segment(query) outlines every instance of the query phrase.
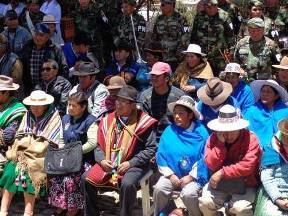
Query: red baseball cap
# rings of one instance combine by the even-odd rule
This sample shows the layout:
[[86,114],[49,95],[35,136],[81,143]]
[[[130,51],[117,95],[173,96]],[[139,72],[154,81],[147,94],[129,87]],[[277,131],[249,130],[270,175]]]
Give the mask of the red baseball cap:
[[158,75],[165,74],[165,73],[170,75],[172,71],[171,72],[171,68],[169,64],[162,62],[158,62],[154,64],[150,73],[151,74]]

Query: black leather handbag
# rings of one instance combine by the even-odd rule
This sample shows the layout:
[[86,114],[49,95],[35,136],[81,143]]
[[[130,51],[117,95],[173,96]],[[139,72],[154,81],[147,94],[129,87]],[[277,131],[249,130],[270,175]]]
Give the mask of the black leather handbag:
[[83,155],[82,150],[82,143],[79,141],[75,142],[71,143],[65,144],[63,148],[56,148],[51,145],[48,146],[47,152],[44,161],[44,169],[47,174],[59,175],[77,172],[80,171],[82,164],[82,159]]

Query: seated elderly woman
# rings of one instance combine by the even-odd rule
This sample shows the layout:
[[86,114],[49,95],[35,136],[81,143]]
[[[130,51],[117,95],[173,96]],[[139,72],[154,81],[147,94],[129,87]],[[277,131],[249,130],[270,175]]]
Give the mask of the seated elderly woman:
[[245,73],[241,68],[239,64],[235,63],[230,63],[226,65],[225,69],[222,73],[226,82],[231,84],[233,89],[231,96],[233,96],[237,101],[242,114],[244,114],[247,109],[251,106],[254,105],[255,101],[253,93],[250,86],[243,81],[240,76],[244,74]]
[[206,54],[203,54],[199,45],[194,44],[190,44],[187,49],[188,50],[181,52],[185,54],[185,60],[178,66],[172,79],[172,84],[180,88],[194,98],[197,98],[196,94],[197,90],[205,84],[207,80],[213,77],[213,73],[210,65],[205,58]]
[[87,104],[88,104],[88,100],[84,92],[77,92],[70,95],[68,99],[68,114],[64,116],[62,120],[63,132],[60,141],[60,146],[68,144],[77,141],[81,141],[82,145],[83,158],[82,161],[83,165],[82,169],[78,172],[62,175],[49,175],[48,177],[49,194],[48,198],[49,204],[58,207],[54,215],[58,215],[67,210],[67,216],[76,215],[79,209],[83,209],[84,203],[84,198],[82,192],[81,194],[80,185],[81,175],[91,167],[95,163],[93,151],[96,146],[96,136],[97,132],[96,117],[88,113]]
[[[288,116],[288,109],[285,104],[288,100],[288,94],[286,90],[282,87],[274,80],[256,80],[251,83],[251,87],[255,98],[256,103],[248,109],[244,114],[244,118],[250,121],[249,129],[255,133],[259,139],[261,147],[265,151],[266,147],[270,142],[274,134],[278,131],[277,127],[277,123],[282,119]],[[267,166],[274,162],[270,161],[270,157],[269,156],[262,158],[262,165]],[[270,153],[266,153],[267,156]]]
[[17,131],[13,145],[8,150],[6,154],[8,161],[4,168],[3,174],[0,180],[0,186],[4,188],[1,203],[0,216],[8,215],[8,210],[14,194],[20,192],[24,193],[25,207],[24,216],[28,216],[33,215],[33,212],[36,196],[43,196],[45,193],[46,181],[47,177],[44,171],[44,158],[49,144],[58,144],[60,139],[61,120],[58,112],[52,104],[54,100],[53,97],[40,90],[36,90],[31,93],[31,95],[23,100],[24,104],[30,107],[29,111],[24,116]]
[[270,166],[262,166],[261,173],[261,179],[263,186],[260,190],[258,196],[254,216],[277,216],[288,215],[288,183],[287,185],[288,177],[287,171],[288,169],[288,119],[287,117],[278,123],[278,127],[279,131],[274,135],[271,142],[264,152],[262,156],[263,158],[269,156],[273,162]]
[[171,113],[173,112],[174,124],[167,127],[161,137],[156,157],[159,171],[162,175],[154,188],[154,194],[153,194],[155,205],[154,212],[154,216],[158,216],[160,212],[164,212],[173,191],[180,191],[180,196],[188,210],[190,215],[199,216],[201,215],[198,204],[198,193],[208,180],[208,169],[205,164],[203,159],[205,144],[209,135],[205,127],[198,121],[199,115],[195,108],[195,102],[190,96],[182,96],[178,101],[168,104],[168,107]]

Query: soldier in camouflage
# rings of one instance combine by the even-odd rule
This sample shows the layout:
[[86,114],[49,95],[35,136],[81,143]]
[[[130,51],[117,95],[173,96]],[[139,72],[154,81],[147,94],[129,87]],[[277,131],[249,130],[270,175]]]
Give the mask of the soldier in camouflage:
[[233,25],[227,12],[217,7],[218,3],[217,0],[204,0],[204,8],[205,10],[196,16],[195,19],[191,36],[191,43],[199,44],[207,55],[208,60],[213,70],[214,76],[218,76],[221,71],[225,68],[226,63],[230,61],[234,50],[234,46],[236,41],[234,35],[233,29]]
[[91,44],[90,50],[93,54],[98,60],[99,64],[99,65],[102,69],[104,65],[103,52],[103,45],[100,30],[101,23],[103,22],[101,14],[94,3],[90,0],[79,0],[79,5],[77,5],[76,9],[72,13],[72,17],[74,18],[75,30],[76,32],[81,31],[87,32],[87,34],[91,36],[92,42],[92,46]]
[[169,63],[173,72],[182,60],[181,52],[187,48],[189,44],[190,33],[188,24],[186,20],[179,12],[175,11],[175,0],[161,0],[161,8],[162,14],[157,17],[155,22],[153,31],[152,36],[152,40],[160,42],[164,51],[163,56],[163,61]]
[[133,51],[133,56],[134,60],[137,58],[135,42],[133,34],[133,30],[131,18],[132,15],[134,26],[135,34],[137,41],[138,46],[141,51],[144,48],[146,31],[146,23],[144,17],[135,12],[136,6],[136,1],[134,0],[124,0],[122,4],[122,9],[123,13],[117,28],[114,32],[114,45],[118,45],[119,41],[124,41],[128,43],[132,49]]
[[247,23],[251,18],[258,17],[264,20],[264,34],[269,37],[271,37],[272,26],[272,24],[274,28],[274,24],[273,21],[268,17],[263,14],[264,6],[262,2],[257,0],[253,0],[255,1],[250,1],[249,10],[249,18],[243,20],[238,36],[239,39],[241,39],[249,35]]
[[271,79],[271,65],[279,63],[280,57],[280,52],[279,48],[275,42],[264,35],[264,30],[265,26],[264,21],[260,18],[256,17],[249,20],[248,25],[249,36],[245,37],[238,42],[236,46],[234,56],[234,60],[241,65],[241,66],[247,73],[249,80],[262,79]]
[[19,24],[24,27],[29,31],[30,31],[28,23],[30,22],[28,21],[27,23],[27,13],[28,13],[31,20],[34,26],[38,23],[41,23],[45,14],[44,13],[40,11],[40,4],[39,0],[27,0],[27,5],[25,9],[24,8],[20,15],[18,21],[19,19]]
[[281,7],[280,8],[276,18],[275,21],[276,26],[278,27],[280,31],[284,31],[288,32],[288,4],[288,0],[286,0],[283,2],[283,6]]

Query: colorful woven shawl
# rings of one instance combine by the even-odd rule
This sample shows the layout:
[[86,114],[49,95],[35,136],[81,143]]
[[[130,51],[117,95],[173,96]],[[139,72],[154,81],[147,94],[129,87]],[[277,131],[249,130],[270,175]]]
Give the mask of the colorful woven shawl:
[[31,134],[38,137],[42,137],[49,141],[54,143],[57,144],[59,143],[61,124],[61,119],[60,119],[58,111],[52,106],[50,106],[48,110],[44,116],[36,122],[35,119],[31,114],[31,112],[26,112],[26,113],[23,118],[16,135]]
[[17,99],[15,97],[11,97],[3,106],[1,110],[0,108],[0,128],[3,129],[16,119],[22,117],[25,113],[27,111],[24,105]]

